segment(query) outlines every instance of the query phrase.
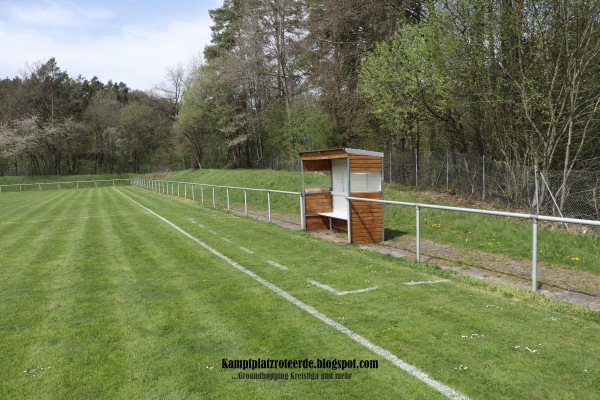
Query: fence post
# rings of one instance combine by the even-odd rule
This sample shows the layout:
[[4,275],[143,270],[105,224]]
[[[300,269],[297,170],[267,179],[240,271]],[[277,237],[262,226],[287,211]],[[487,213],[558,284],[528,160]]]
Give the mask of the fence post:
[[40,192],[41,190],[41,184],[38,184],[38,188]]
[[114,188],[115,184],[115,180],[112,181],[112,185]]
[[537,166],[534,166],[534,182],[535,188],[534,192],[535,194],[536,210],[536,214],[539,215],[539,192],[538,187],[537,170]]
[[195,202],[195,185],[193,182],[191,186],[192,188],[192,201]]
[[184,183],[184,198],[187,199],[187,183]]
[[271,195],[270,197],[271,192],[269,191],[267,191],[268,209],[268,221],[271,222]]
[[230,210],[230,189],[228,186],[226,190],[227,192],[227,209]]
[[418,153],[416,149],[414,150],[415,160],[415,187],[418,187],[419,176],[418,175]]
[[204,204],[204,192],[203,188],[204,186],[202,183],[201,186],[201,203]]
[[450,155],[449,149],[447,149],[446,154],[446,190],[449,191],[449,153]]
[[[19,185],[20,189],[20,193],[22,190],[22,185]],[[59,190],[60,188],[60,183],[59,185]]]
[[216,208],[215,197],[215,188],[216,187],[212,186],[212,196],[213,208]]
[[76,182],[76,187],[78,190],[79,186],[79,182]]
[[482,196],[482,200],[485,201],[486,189],[486,178],[485,159],[485,155],[483,155],[482,158],[482,181],[483,187]]
[[245,215],[248,216],[247,198],[247,191],[248,190],[244,189],[244,205]]
[[389,158],[389,183],[392,183],[392,149],[390,149]]
[[532,251],[532,291],[535,292],[537,291],[537,261],[538,235],[537,237],[538,229],[538,222],[537,216],[533,218]]
[[417,204],[416,209],[416,261],[420,263],[420,208]]
[[177,182],[178,186],[177,184],[177,197],[180,197],[180,182]]

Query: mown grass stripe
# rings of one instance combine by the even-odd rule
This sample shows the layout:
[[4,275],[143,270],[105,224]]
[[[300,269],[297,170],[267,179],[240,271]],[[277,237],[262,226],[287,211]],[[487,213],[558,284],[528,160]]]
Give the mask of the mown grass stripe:
[[[29,379],[44,371],[47,375],[47,367],[56,367],[58,358],[48,357],[48,343],[59,339],[48,337],[49,326],[53,324],[55,307],[54,296],[59,293],[64,293],[64,290],[55,291],[58,281],[64,286],[65,275],[63,270],[64,262],[63,254],[70,248],[68,244],[70,240],[75,240],[80,234],[74,229],[65,229],[65,222],[54,222],[46,224],[45,229],[33,230],[38,235],[33,245],[21,250],[4,272],[11,278],[12,282],[3,281],[4,290],[10,297],[10,304],[3,303],[7,308],[1,313],[4,317],[3,325],[11,331],[5,331],[6,340],[11,344],[11,338],[20,342],[22,346],[4,348],[2,354],[13,361],[10,365],[19,370],[30,371],[25,373],[15,370],[6,372],[14,379]],[[26,385],[23,394],[35,393],[42,384],[39,379]],[[58,211],[64,214],[71,212],[72,201],[66,203]],[[29,228],[15,236],[25,238],[29,244],[32,235],[28,235]],[[29,311],[21,315],[9,311],[18,308]],[[46,208],[47,214],[60,207]]]
[[380,347],[316,310],[315,308],[303,302],[252,272],[225,255],[214,249],[165,218],[123,193],[119,189],[114,188],[120,193],[134,203],[198,244],[216,256],[222,259],[235,268],[267,287],[277,294],[326,324],[334,328],[370,350],[384,358],[393,364],[447,397],[450,399],[463,400],[468,399],[468,397],[452,388],[434,379],[424,372],[402,360],[387,350]]

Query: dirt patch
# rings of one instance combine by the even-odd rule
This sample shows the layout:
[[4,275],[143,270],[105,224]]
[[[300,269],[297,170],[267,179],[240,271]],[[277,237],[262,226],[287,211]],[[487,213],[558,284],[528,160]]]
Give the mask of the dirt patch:
[[[531,273],[532,267],[531,260],[515,259],[503,254],[490,253],[468,248],[421,239],[420,245],[421,261],[483,280],[505,283],[532,290]],[[600,275],[585,271],[577,270],[571,267],[563,267],[538,263],[537,277],[539,293],[572,303],[585,306],[600,311]],[[408,260],[416,261],[416,237],[407,235],[402,235],[381,244],[363,245],[358,247]],[[326,231],[310,232],[313,236],[341,244],[347,244],[347,236],[338,233]],[[297,222],[292,222],[294,217],[272,215],[272,222],[289,229],[297,230],[301,229]],[[267,214],[260,211],[252,211],[249,216],[264,221],[268,220]],[[233,211],[238,214],[244,215],[244,211]]]
[[[421,262],[427,262],[439,267],[484,280],[506,283],[530,290],[532,286],[531,279],[532,260],[518,260],[503,254],[497,254],[421,239],[420,248],[420,256]],[[554,266],[538,263],[537,278],[539,293],[600,311],[600,276],[587,271],[580,271],[572,268]],[[416,237],[404,235],[381,244],[359,245],[360,248],[378,252],[382,254],[389,254],[395,257],[416,261]],[[339,243],[347,243],[347,238],[331,232],[313,232],[314,236]]]

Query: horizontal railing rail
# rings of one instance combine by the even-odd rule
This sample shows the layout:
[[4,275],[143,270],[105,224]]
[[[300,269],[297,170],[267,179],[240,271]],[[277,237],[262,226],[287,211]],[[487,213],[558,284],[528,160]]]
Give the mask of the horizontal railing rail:
[[416,260],[420,263],[420,209],[434,209],[450,211],[490,215],[532,220],[532,271],[531,275],[532,285],[532,291],[537,291],[537,275],[538,231],[538,222],[542,221],[566,223],[596,226],[600,226],[600,221],[580,219],[555,217],[551,216],[497,211],[437,205],[419,203],[371,199],[348,196],[346,198],[350,207],[352,201],[358,201],[382,204],[415,207],[416,213]]
[[231,211],[230,190],[242,190],[244,194],[244,215],[249,215],[247,192],[261,192],[267,194],[267,203],[268,221],[272,222],[271,194],[279,194],[299,196],[300,204],[301,226],[304,230],[304,207],[303,194],[300,192],[278,190],[219,185],[202,183],[176,181],[168,180],[159,180],[140,178],[132,178],[132,185],[140,187],[169,195],[176,195],[180,197],[188,198],[188,187],[190,187],[190,196],[193,202],[196,197],[196,187],[200,187],[201,204],[205,204],[205,188],[212,188],[212,205],[216,209],[216,198],[215,189],[225,189],[226,193],[227,209]]
[[61,190],[61,185],[66,186],[74,186],[78,188],[80,184],[89,183],[94,183],[96,187],[99,182],[103,183],[107,182],[111,182],[114,187],[116,182],[131,181],[131,178],[119,178],[117,179],[91,180],[68,181],[50,182],[27,183],[5,184],[0,184],[0,194],[3,188],[10,188],[19,187],[19,191],[22,191],[24,187],[33,187],[37,186],[38,190],[42,190],[42,186],[56,186]]

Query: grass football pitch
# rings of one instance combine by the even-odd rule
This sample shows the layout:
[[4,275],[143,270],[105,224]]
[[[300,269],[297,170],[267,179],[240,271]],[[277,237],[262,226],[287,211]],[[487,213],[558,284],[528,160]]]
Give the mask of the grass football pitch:
[[[108,187],[0,194],[0,399],[96,399],[349,398],[594,399],[600,392],[600,319],[597,313],[499,284],[485,283],[428,266],[365,251],[356,246],[334,244],[266,223],[133,187]],[[335,360],[377,361],[368,368],[305,368],[305,364],[243,370],[243,360],[282,360],[302,360],[330,363]]]

